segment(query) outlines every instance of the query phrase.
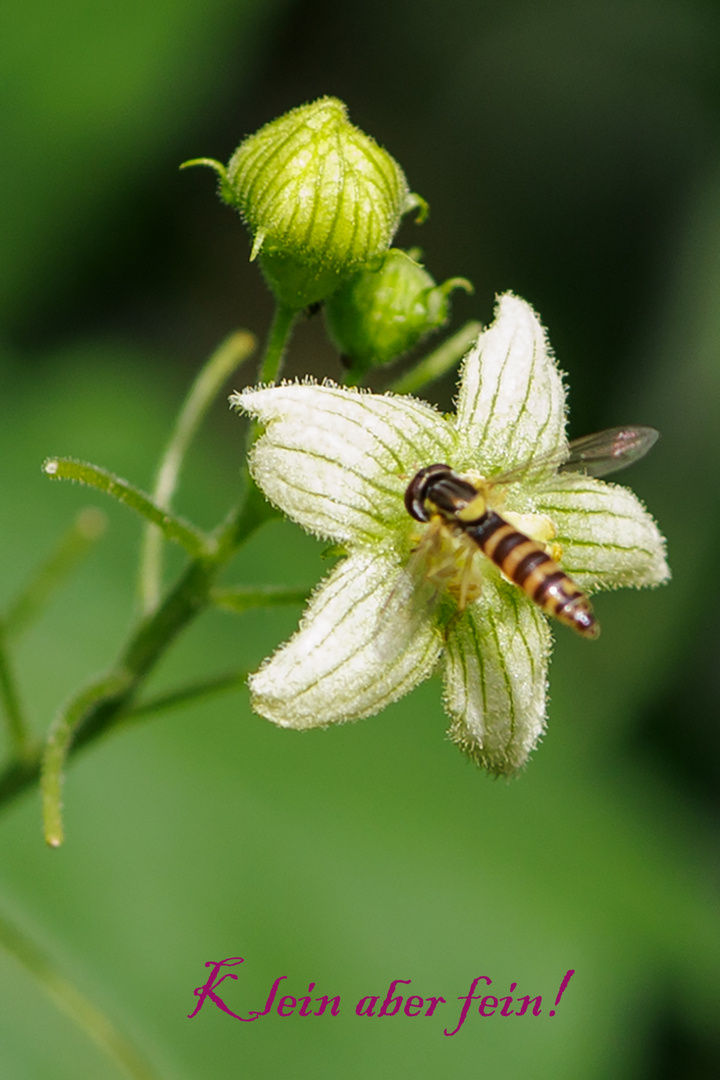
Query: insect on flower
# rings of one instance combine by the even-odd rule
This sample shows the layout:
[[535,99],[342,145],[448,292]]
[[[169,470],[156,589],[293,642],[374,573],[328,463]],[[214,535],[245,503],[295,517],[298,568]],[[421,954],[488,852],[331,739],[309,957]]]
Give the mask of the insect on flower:
[[598,632],[587,597],[598,590],[659,585],[670,577],[663,538],[649,513],[630,490],[599,478],[640,458],[657,438],[652,428],[620,427],[567,445],[565,388],[542,325],[530,305],[509,293],[499,299],[495,322],[483,332],[463,363],[455,413],[446,415],[417,398],[308,383],[249,388],[233,396],[233,403],[264,425],[250,457],[250,471],[268,498],[305,529],[344,547],[345,555],[316,588],[295,634],[249,678],[254,710],[281,726],[304,730],[373,715],[437,671],[442,675],[450,738],[475,762],[496,775],[512,775],[524,765],[545,729],[547,667],[552,640],[547,615],[559,617],[588,637]]
[[[614,427],[574,441],[566,448],[540,456],[512,470],[488,480],[462,477],[446,464],[434,464],[421,469],[406,488],[405,505],[408,513],[418,521],[431,524],[417,549],[421,555],[424,545],[443,548],[438,533],[448,529],[464,549],[465,568],[462,574],[458,599],[461,610],[465,607],[470,590],[472,560],[477,549],[498,566],[505,577],[520,588],[546,613],[588,638],[597,638],[600,629],[587,596],[559,564],[562,554],[558,545],[549,545],[553,554],[548,553],[547,545],[533,539],[508,521],[495,507],[502,507],[505,486],[552,468],[562,472],[576,472],[595,477],[605,476],[626,467],[646,454],[658,438],[658,433],[653,427]],[[436,558],[432,576],[438,579],[452,576],[452,568],[446,575]],[[453,566],[458,558],[453,554]]]

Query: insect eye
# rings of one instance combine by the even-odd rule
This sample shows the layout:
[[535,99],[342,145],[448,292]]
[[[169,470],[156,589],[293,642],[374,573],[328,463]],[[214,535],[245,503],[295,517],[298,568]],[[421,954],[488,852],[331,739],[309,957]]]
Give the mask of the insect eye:
[[432,486],[438,479],[452,473],[450,466],[438,463],[421,469],[413,478],[406,489],[404,500],[407,512],[418,521],[425,522],[429,521],[430,515],[425,506],[425,501]]

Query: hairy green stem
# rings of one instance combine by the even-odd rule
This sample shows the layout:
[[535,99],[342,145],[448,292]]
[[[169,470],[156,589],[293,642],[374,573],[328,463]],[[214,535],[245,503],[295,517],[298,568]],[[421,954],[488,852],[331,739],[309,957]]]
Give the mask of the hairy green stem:
[[[218,541],[213,553],[192,561],[157,610],[142,620],[124,649],[114,669],[87,686],[63,708],[54,721],[42,760],[43,811],[45,836],[49,846],[58,847],[63,841],[61,798],[63,773],[68,757],[78,749],[103,734],[131,709],[140,687],[159,659],[178,635],[211,601],[211,590],[220,571],[235,551],[273,512],[251,486],[246,500],[218,534]],[[16,794],[37,778],[41,763],[39,756],[22,769],[20,761],[12,763],[0,777],[0,803]]]
[[264,384],[276,382],[281,372],[285,353],[299,312],[277,303],[266,347],[258,373],[258,382]]
[[199,556],[207,552],[207,538],[202,531],[190,523],[155,504],[151,498],[139,489],[109,471],[94,465],[69,458],[49,458],[43,464],[43,470],[51,479],[67,479],[85,484],[112,496],[127,505],[153,524],[159,526],[165,537],[180,544],[191,556]]
[[246,489],[243,501],[211,535],[216,547],[216,557],[224,564],[234,552],[261,524],[281,515],[265,498],[254,483],[246,476]]
[[[178,481],[183,460],[188,447],[206,413],[229,377],[254,351],[256,344],[255,339],[248,332],[240,331],[229,336],[212,355],[200,371],[191,388],[179,414],[172,434],[161,461],[152,495],[155,506],[169,510]],[[140,565],[139,584],[141,609],[144,615],[155,609],[159,602],[161,590],[163,533],[154,525],[148,524],[145,531]]]
[[114,699],[122,701],[131,684],[130,672],[120,671],[110,673],[95,680],[72,699],[68,705],[60,710],[50,729],[42,760],[41,784],[44,834],[46,842],[50,847],[59,847],[64,839],[62,816],[62,783],[64,766],[72,740],[77,734],[79,726],[98,704]]
[[[114,667],[77,693],[58,714],[53,722],[44,753],[36,752],[11,760],[0,775],[0,804],[7,802],[41,777],[45,834],[48,844],[57,848],[63,841],[62,796],[63,774],[68,758],[81,747],[98,738],[132,710],[142,684],[159,659],[186,625],[213,601],[211,592],[220,571],[240,546],[260,525],[278,513],[267,503],[247,476],[244,500],[210,536],[176,516],[129,483],[96,466],[64,458],[52,458],[44,463],[44,470],[50,477],[70,479],[85,483],[118,498],[161,529],[164,536],[182,544],[193,557],[180,578],[159,605],[147,613],[136,628]],[[273,323],[262,367],[262,378],[275,378],[297,313],[279,307]],[[200,393],[178,443],[182,457],[183,443],[190,437],[202,397]],[[178,461],[168,469],[165,492],[174,486],[173,470],[178,468]]]
[[[142,621],[128,643],[115,669],[83,690],[62,709],[52,726],[42,764],[43,813],[45,839],[50,846],[58,847],[63,839],[61,799],[62,780],[67,757],[80,747],[97,738],[114,724],[128,708],[139,688],[159,658],[182,630],[209,602],[210,587],[221,567],[221,562],[200,559],[192,562],[156,612]],[[0,778],[0,803],[5,793],[2,777]],[[26,777],[15,776],[14,787]]]

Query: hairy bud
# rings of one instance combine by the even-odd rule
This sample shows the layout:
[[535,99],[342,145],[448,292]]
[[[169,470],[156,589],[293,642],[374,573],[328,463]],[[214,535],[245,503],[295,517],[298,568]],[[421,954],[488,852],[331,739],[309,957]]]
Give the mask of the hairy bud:
[[398,249],[390,249],[382,258],[377,267],[359,271],[343,284],[327,301],[325,309],[328,326],[334,342],[353,370],[361,372],[371,367],[385,365],[409,350],[425,336],[445,323],[449,315],[449,293],[457,287],[472,293],[472,285],[464,278],[453,278],[438,286],[425,268],[408,253]]

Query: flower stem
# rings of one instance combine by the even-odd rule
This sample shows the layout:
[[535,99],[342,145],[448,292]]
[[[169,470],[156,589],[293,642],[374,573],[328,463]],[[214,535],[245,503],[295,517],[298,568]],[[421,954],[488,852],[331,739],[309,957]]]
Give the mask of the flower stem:
[[229,690],[236,690],[245,686],[249,674],[247,670],[243,669],[237,671],[216,676],[184,686],[169,692],[135,704],[123,717],[123,723],[131,723],[150,714],[167,711],[168,709],[180,707],[211,695]]
[[107,1017],[84,995],[59,973],[55,965],[34,942],[21,932],[4,917],[0,917],[0,944],[37,982],[54,1001],[58,1008],[71,1018],[98,1047],[113,1060],[125,1075],[136,1080],[159,1080],[159,1075],[137,1048],[118,1031]]
[[79,512],[73,524],[44,563],[39,568],[30,582],[11,603],[6,612],[5,627],[7,636],[14,638],[27,628],[38,616],[50,595],[72,571],[88,550],[104,534],[107,519],[103,511],[93,507],[87,507]]
[[416,393],[430,383],[437,380],[457,365],[477,338],[482,328],[482,324],[476,321],[470,321],[414,367],[390,384],[388,389],[397,394],[405,394]]
[[203,532],[190,523],[155,504],[151,498],[139,489],[109,471],[94,465],[69,458],[50,458],[43,463],[43,471],[52,479],[67,479],[86,484],[114,497],[160,528],[165,537],[178,543],[194,556],[205,554],[207,547],[207,539]]
[[129,672],[113,672],[99,678],[74,697],[68,706],[61,709],[51,727],[42,760],[41,784],[43,811],[44,835],[47,845],[59,848],[64,838],[61,809],[63,772],[70,745],[78,730],[80,725],[97,705],[118,696],[120,700],[130,684]]
[[253,587],[232,586],[211,589],[211,600],[216,607],[236,613],[241,613],[255,607],[281,606],[291,604],[301,604],[307,601],[309,593],[307,589],[289,589],[279,586]]
[[276,382],[280,375],[285,354],[294,325],[299,315],[298,311],[277,303],[264,355],[259,369],[258,382],[265,384]]
[[[62,797],[63,771],[70,755],[114,726],[131,711],[138,692],[149,673],[185,626],[214,601],[210,592],[221,569],[252,533],[276,513],[248,478],[243,502],[210,536],[175,515],[129,483],[99,467],[65,458],[48,459],[43,467],[48,476],[79,481],[113,496],[159,527],[164,537],[178,542],[194,557],[165,598],[142,618],[113,668],[77,693],[55,717],[44,752],[33,750],[21,753],[17,735],[15,739],[15,756],[0,774],[0,805],[41,778],[45,838],[55,848],[63,842]],[[248,354],[248,337],[241,341],[236,338],[225,344],[235,358],[233,365],[229,355],[215,354],[208,366],[213,368],[202,386],[195,385],[178,424],[158,480],[161,495],[170,498],[184,451],[218,383],[222,367],[226,372],[238,363],[238,353]],[[276,377],[297,312],[278,307],[261,369],[265,379]],[[19,712],[15,709],[12,722],[17,727]]]
[[[44,836],[51,848],[60,846],[64,838],[62,819],[62,778],[67,759],[74,750],[94,739],[114,725],[128,708],[135,694],[157,661],[184,627],[208,604],[210,587],[221,566],[220,561],[199,559],[190,563],[182,577],[157,610],[143,621],[129,641],[114,670],[101,676],[78,694],[59,712],[52,726],[42,761],[41,780],[43,803]],[[0,802],[4,796],[3,784],[0,778]],[[24,777],[14,777],[16,786]]]
[[21,759],[27,758],[30,751],[30,740],[8,651],[6,636],[6,626],[0,620],[0,699],[3,705],[9,737],[16,756]]
[[[42,779],[44,830],[49,846],[56,847],[63,842],[62,803],[61,797],[63,771],[70,755],[111,728],[128,713],[142,684],[157,662],[181,631],[211,603],[211,590],[219,572],[235,551],[274,512],[252,486],[242,505],[217,534],[217,542],[213,552],[193,560],[157,609],[143,620],[130,639],[113,670],[101,676],[78,693],[60,712],[54,721],[42,760]],[[28,786],[40,774],[41,754],[26,762],[13,761],[0,776],[0,804]]]
[[229,559],[233,552],[262,524],[281,514],[266,500],[254,483],[246,476],[247,487],[243,501],[213,533],[212,538],[216,546],[217,557],[223,563]]
[[[152,496],[155,505],[168,510],[177,485],[185,453],[201,422],[226,381],[255,349],[255,339],[248,332],[240,331],[229,336],[212,355],[202,368],[190,389],[179,415],[159,468]],[[159,603],[161,587],[163,534],[156,525],[148,524],[145,531],[140,565],[139,588],[142,613],[146,614],[155,609]]]

